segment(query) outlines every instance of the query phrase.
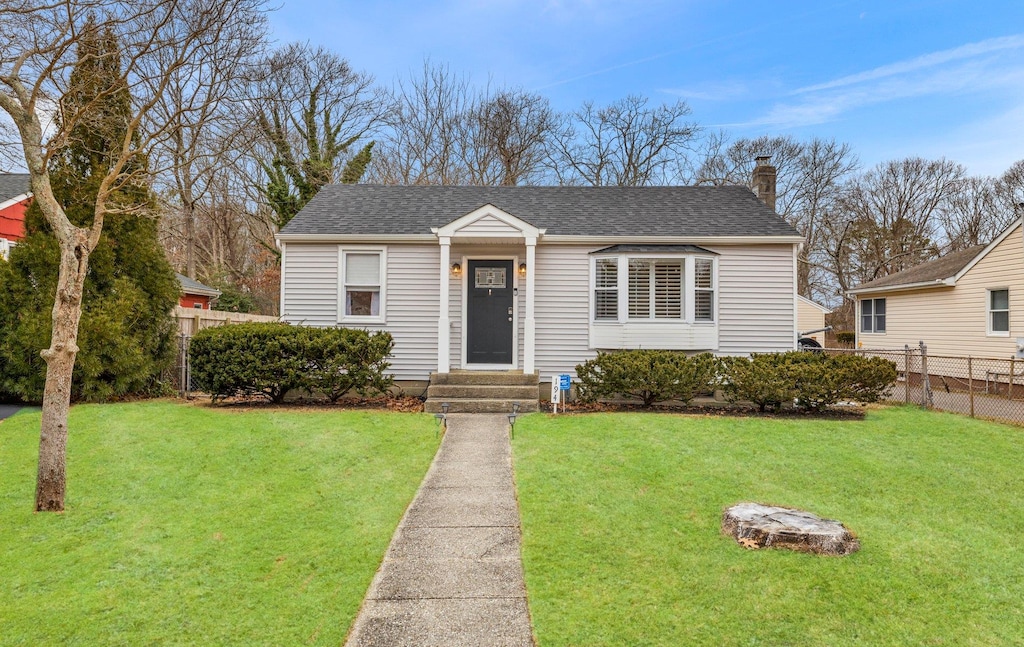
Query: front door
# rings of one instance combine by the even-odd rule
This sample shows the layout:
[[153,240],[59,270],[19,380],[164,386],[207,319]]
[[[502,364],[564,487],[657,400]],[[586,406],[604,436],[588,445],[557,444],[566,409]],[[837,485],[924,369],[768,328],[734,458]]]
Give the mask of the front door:
[[467,364],[511,365],[513,361],[513,260],[469,260],[467,274]]

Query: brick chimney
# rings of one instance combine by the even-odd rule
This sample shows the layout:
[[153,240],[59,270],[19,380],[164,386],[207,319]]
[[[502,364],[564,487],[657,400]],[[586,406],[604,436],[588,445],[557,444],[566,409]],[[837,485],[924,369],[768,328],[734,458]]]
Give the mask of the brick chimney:
[[752,181],[753,189],[759,199],[761,199],[770,209],[775,210],[776,202],[776,182],[777,170],[770,162],[771,157],[766,155],[756,156],[756,165],[753,172]]

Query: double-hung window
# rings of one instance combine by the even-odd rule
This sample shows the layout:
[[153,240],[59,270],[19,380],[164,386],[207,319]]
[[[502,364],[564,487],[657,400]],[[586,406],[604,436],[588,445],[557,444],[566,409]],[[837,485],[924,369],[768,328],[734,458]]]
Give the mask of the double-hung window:
[[988,334],[999,336],[1009,336],[1009,293],[1008,289],[992,289],[988,291]]
[[341,251],[341,288],[340,292],[341,314],[341,321],[355,323],[383,322],[383,290],[384,254],[383,250],[360,250],[352,249]]
[[618,270],[616,258],[597,258],[595,264],[594,319],[598,321],[618,321],[618,285],[617,274]]
[[860,301],[861,307],[861,333],[884,333],[886,330],[886,298],[876,298],[874,299],[863,299]]

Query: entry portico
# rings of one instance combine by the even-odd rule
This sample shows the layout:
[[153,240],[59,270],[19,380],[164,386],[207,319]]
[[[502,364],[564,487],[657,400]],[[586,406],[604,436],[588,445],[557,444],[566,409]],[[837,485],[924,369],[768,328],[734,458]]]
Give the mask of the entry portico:
[[[462,300],[458,310],[461,314],[461,365],[468,369],[521,368],[525,374],[535,373],[535,345],[536,329],[535,298],[536,246],[545,231],[490,204],[485,205],[441,227],[431,228],[440,246],[440,305],[438,323],[438,373],[447,373],[451,370],[452,281],[458,281]],[[521,327],[516,298],[520,289],[524,289],[524,310]],[[517,357],[518,336],[522,335],[522,358]],[[506,345],[508,362],[503,351]]]

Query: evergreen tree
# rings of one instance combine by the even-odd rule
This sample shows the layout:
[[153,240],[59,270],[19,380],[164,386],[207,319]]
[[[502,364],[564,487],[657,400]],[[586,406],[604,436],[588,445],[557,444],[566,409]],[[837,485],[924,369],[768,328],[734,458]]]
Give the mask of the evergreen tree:
[[[146,183],[148,174],[144,160],[128,170],[132,179],[119,188],[112,201],[112,213],[106,215],[101,240],[90,256],[79,333],[79,351],[74,369],[72,392],[75,399],[98,400],[154,390],[160,373],[173,360],[174,338],[169,312],[176,302],[180,287],[158,241],[155,213],[155,199]],[[65,97],[63,114],[80,114],[66,146],[52,166],[51,178],[54,194],[73,225],[90,226],[99,187],[127,132],[131,98],[124,82],[112,85],[110,80],[122,77],[118,43],[112,33],[87,25],[88,35],[80,41],[70,91]],[[60,252],[58,243],[37,205],[32,205],[26,215],[26,238],[11,251],[9,262],[0,262],[0,390],[36,402],[42,396],[46,367],[39,353],[49,343]]]

